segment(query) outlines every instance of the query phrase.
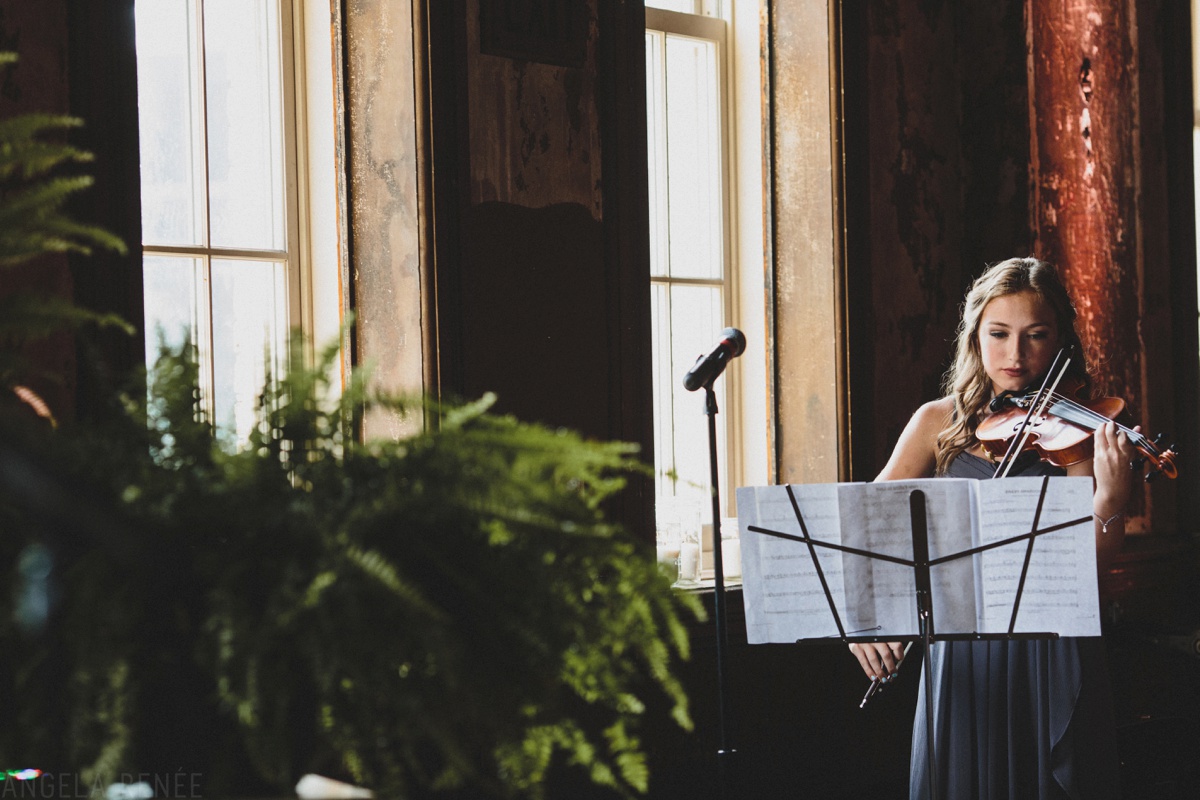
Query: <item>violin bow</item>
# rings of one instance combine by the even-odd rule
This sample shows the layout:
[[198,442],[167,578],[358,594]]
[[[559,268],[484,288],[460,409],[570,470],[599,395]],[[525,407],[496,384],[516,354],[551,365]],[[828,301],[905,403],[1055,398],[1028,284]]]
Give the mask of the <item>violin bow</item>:
[[1031,419],[1036,415],[1040,415],[1048,405],[1058,384],[1064,375],[1071,361],[1067,347],[1059,350],[1036,395],[1001,461],[993,474],[993,478],[1003,478],[1007,476],[1017,455],[1024,447],[1030,432],[1028,426]]

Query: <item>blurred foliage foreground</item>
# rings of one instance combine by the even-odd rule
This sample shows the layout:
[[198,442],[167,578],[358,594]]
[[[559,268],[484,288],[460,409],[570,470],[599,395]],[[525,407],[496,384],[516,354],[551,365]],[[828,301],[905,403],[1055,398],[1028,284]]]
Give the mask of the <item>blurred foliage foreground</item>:
[[[415,407],[367,393],[360,375],[339,396],[326,379],[332,350],[313,368],[295,369],[263,393],[258,429],[240,452],[222,450],[202,409],[195,358],[186,350],[162,354],[147,391],[131,391],[108,420],[54,429],[11,409],[0,412],[0,653],[0,757],[9,765],[74,771],[87,784],[122,773],[201,768],[207,793],[288,792],[301,773],[317,772],[366,785],[385,797],[415,797],[446,790],[504,796],[542,797],[547,774],[564,770],[625,795],[646,791],[648,766],[636,732],[649,707],[663,710],[689,728],[687,700],[672,670],[689,653],[684,619],[702,613],[694,599],[673,591],[657,570],[652,549],[605,519],[603,505],[639,467],[627,445],[604,444],[488,413],[489,400],[448,410]],[[370,406],[426,415],[424,431],[400,441],[357,441],[352,419]]]

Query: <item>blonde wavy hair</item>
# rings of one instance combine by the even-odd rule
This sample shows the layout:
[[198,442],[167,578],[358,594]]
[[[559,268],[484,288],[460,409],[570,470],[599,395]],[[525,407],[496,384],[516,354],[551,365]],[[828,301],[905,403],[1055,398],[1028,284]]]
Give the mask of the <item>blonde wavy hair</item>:
[[955,457],[978,444],[975,434],[986,407],[992,398],[992,384],[983,367],[979,338],[982,313],[992,299],[1030,290],[1039,295],[1054,311],[1060,347],[1074,347],[1067,375],[1081,382],[1085,396],[1090,389],[1091,382],[1081,342],[1076,327],[1076,310],[1054,267],[1048,263],[1032,257],[1008,259],[991,266],[974,282],[963,303],[961,320],[957,331],[955,360],[943,379],[944,396],[953,397],[954,407],[951,422],[937,437],[935,474],[943,474]]

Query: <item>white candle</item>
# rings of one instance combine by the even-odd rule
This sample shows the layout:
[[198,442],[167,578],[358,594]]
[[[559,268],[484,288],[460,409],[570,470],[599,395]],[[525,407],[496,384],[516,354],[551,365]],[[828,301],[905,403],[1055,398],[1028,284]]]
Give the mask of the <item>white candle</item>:
[[722,539],[722,557],[723,577],[728,578],[741,578],[742,570],[740,552],[740,540],[735,538]]
[[680,575],[678,574],[680,549],[677,543],[673,545],[659,545],[657,548],[657,560],[660,570],[667,576],[671,583],[675,583]]
[[698,582],[700,578],[700,553],[699,544],[695,542],[685,542],[681,544],[679,564],[679,581]]

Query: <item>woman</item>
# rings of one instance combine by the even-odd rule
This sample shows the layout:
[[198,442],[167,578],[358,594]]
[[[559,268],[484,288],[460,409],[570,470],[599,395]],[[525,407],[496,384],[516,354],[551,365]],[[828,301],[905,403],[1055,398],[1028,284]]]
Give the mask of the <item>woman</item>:
[[[923,681],[913,737],[909,796],[915,799],[930,796],[926,746],[932,741],[937,759],[939,798],[1115,798],[1119,789],[1115,736],[1103,646],[1099,638],[934,643],[930,656],[934,704],[934,735],[926,736]],[[1061,347],[1075,345],[1067,377],[1090,385],[1075,324],[1075,310],[1053,266],[1031,257],[997,263],[976,280],[965,300],[953,364],[944,381],[945,396],[922,406],[911,418],[877,481],[941,476],[991,478],[995,467],[974,435],[981,420],[989,414],[988,403],[997,393],[1039,385]],[[1067,467],[1065,474],[1094,476],[1094,511],[1098,568],[1103,572],[1124,538],[1124,512],[1132,490],[1131,465],[1138,455],[1125,436],[1110,422],[1095,430],[1093,459]],[[869,677],[891,675],[903,651],[900,643],[852,644],[850,648]],[[1064,474],[1028,452],[1013,465],[1010,475]]]

